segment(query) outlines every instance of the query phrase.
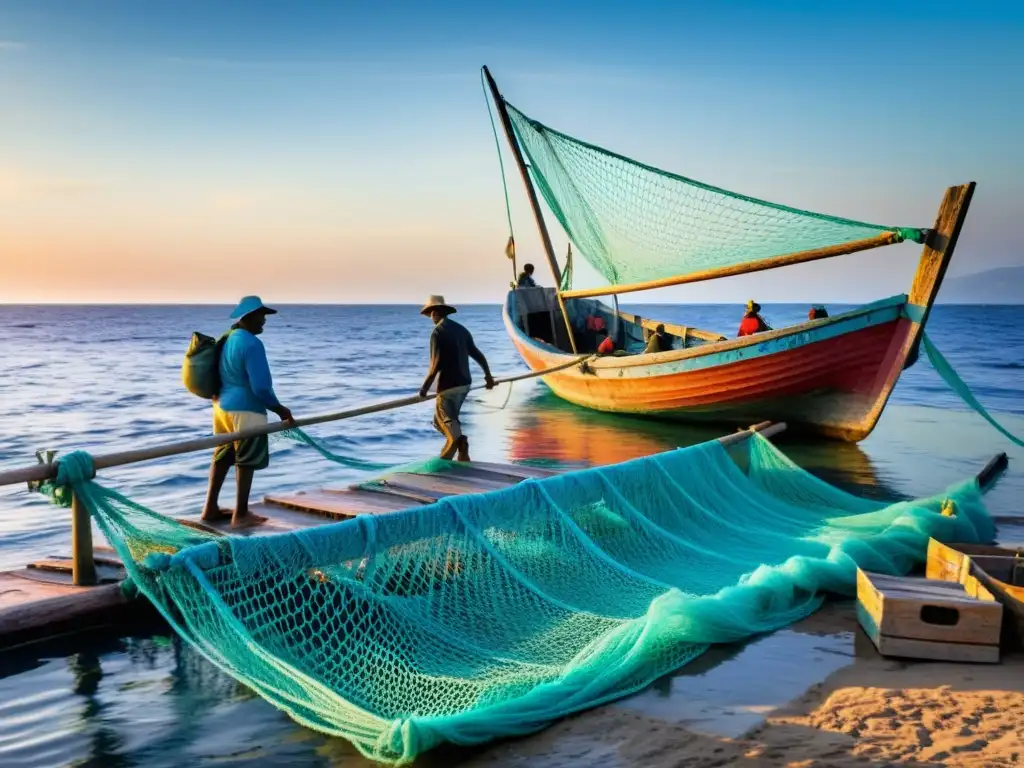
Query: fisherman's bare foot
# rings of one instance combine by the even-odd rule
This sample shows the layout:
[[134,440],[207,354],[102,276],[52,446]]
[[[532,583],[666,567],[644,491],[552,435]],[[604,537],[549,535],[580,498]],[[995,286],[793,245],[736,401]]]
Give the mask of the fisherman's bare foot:
[[216,510],[204,509],[201,518],[202,521],[210,523],[215,523],[230,519],[232,518],[233,514],[232,510],[223,508],[220,508]]
[[241,515],[235,514],[232,519],[231,528],[236,529],[241,529],[255,527],[265,523],[269,520],[267,517],[254,514],[250,512]]

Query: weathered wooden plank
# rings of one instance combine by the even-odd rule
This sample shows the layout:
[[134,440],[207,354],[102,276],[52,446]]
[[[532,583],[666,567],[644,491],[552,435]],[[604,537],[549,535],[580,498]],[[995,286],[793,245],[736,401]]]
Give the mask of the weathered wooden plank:
[[880,654],[884,656],[918,659],[946,661],[961,663],[998,663],[1000,659],[1000,649],[998,645],[983,645],[979,644],[938,642],[886,636],[881,636],[875,644]]
[[0,648],[7,648],[60,634],[122,623],[129,618],[155,617],[155,610],[146,600],[130,600],[124,596],[119,583],[89,587],[77,587],[67,583],[63,584],[44,582],[31,578],[23,571],[0,572]]
[[269,506],[281,507],[334,519],[343,519],[363,514],[377,514],[397,511],[413,506],[417,506],[416,502],[406,499],[401,501],[379,494],[372,493],[355,486],[348,489],[325,489],[317,491],[304,491],[292,494],[270,494],[264,497],[264,503]]
[[361,491],[404,500],[406,507],[432,504],[442,497],[457,494],[443,493],[437,493],[429,491],[420,491],[413,488],[396,485],[386,485],[382,483],[368,483],[358,487]]
[[232,529],[229,518],[212,524],[200,520],[199,515],[180,518],[176,518],[178,522],[217,534],[244,536],[259,536],[276,534],[335,522],[335,520],[263,504],[250,504],[249,511],[268,518],[267,522],[256,527]]
[[[34,561],[28,564],[26,569],[30,578],[58,583],[72,583],[74,567],[73,559],[65,557]],[[94,564],[96,583],[112,583],[120,581],[125,577],[125,571],[120,562],[112,564],[106,561],[96,560]]]
[[561,473],[556,470],[552,470],[534,466],[519,464],[507,464],[473,461],[468,464],[472,468],[494,471],[520,477],[523,479],[552,477]]
[[394,473],[373,484],[364,484],[353,488],[367,489],[382,485],[387,487],[440,498],[444,496],[480,493],[507,488],[512,483],[506,482],[498,482],[433,474]]
[[510,465],[506,470],[498,469],[482,468],[475,462],[459,462],[442,470],[439,474],[449,475],[486,480],[498,480],[505,481],[511,484],[515,484],[529,478],[521,472],[517,472],[515,466]]

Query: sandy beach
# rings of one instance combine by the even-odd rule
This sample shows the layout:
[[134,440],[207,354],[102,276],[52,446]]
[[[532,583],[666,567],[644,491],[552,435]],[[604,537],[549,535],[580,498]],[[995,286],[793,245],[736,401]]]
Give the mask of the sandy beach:
[[[818,637],[817,652],[845,656],[838,669],[781,705],[728,707],[704,698],[700,680],[715,671],[740,691],[745,688],[766,688],[785,698],[792,690],[791,672],[777,655],[783,646],[794,649],[791,639],[774,645],[768,636],[692,678],[674,678],[673,702],[660,709],[643,706],[648,693],[567,719],[534,736],[497,744],[471,755],[442,751],[423,760],[423,764],[472,766],[616,768],[622,766],[709,768],[721,766],[806,768],[888,766],[1024,766],[1024,654],[1006,655],[998,665],[976,665],[882,659],[865,636],[856,629],[851,602],[833,604],[793,628],[794,633]],[[682,721],[670,713],[686,713]],[[803,661],[813,666],[810,653]]]

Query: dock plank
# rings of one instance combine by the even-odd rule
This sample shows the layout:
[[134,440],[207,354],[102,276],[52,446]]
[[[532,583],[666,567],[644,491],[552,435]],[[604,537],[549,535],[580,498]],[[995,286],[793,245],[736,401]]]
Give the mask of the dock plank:
[[[467,468],[494,472],[511,475],[523,479],[538,479],[559,475],[562,471],[520,464],[508,464],[472,461],[468,463]],[[453,471],[460,471],[461,465],[457,464]]]
[[122,623],[127,618],[150,617],[155,616],[155,610],[146,600],[131,600],[123,594],[120,583],[107,584],[93,587],[76,587],[66,583],[40,581],[23,569],[18,571],[0,572],[0,649],[6,649],[48,637]]
[[[231,529],[229,519],[215,524],[202,523],[198,514],[175,518],[178,522],[214,535],[265,536],[327,525],[365,514],[387,514],[428,504],[446,496],[485,492],[506,488],[529,479],[537,479],[558,475],[559,471],[537,467],[487,462],[455,463],[432,473],[397,472],[378,478],[377,483],[297,492],[268,494],[261,503],[251,504],[251,511],[268,518],[268,522],[255,528]],[[158,616],[148,600],[128,600],[117,582],[90,587],[71,586],[71,558],[55,554],[17,571],[0,572],[0,649],[60,634],[119,623],[138,616]],[[123,563],[115,550],[99,545],[93,551],[101,579],[120,581],[124,575]]]
[[229,519],[214,523],[201,522],[199,515],[177,518],[177,521],[215,534],[239,536],[262,536],[283,533],[332,523],[337,521],[322,516],[312,515],[283,508],[262,504],[251,504],[249,510],[255,514],[268,517],[267,522],[254,528],[232,529]]
[[369,490],[382,486],[438,498],[454,495],[481,493],[507,488],[514,483],[501,481],[487,481],[475,478],[462,478],[437,474],[394,473],[377,482],[353,486],[353,488]]
[[408,499],[401,500],[355,487],[346,489],[311,491],[302,491],[292,494],[270,494],[264,497],[264,505],[286,508],[309,514],[336,519],[344,519],[362,514],[376,514],[399,511],[419,503]]

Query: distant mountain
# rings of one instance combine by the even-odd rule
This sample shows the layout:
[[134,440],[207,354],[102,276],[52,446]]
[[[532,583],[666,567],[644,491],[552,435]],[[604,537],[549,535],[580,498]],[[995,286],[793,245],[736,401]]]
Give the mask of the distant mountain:
[[944,280],[937,298],[938,303],[953,304],[1024,304],[1024,266],[991,269],[983,272]]

